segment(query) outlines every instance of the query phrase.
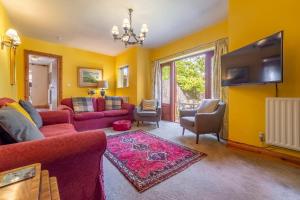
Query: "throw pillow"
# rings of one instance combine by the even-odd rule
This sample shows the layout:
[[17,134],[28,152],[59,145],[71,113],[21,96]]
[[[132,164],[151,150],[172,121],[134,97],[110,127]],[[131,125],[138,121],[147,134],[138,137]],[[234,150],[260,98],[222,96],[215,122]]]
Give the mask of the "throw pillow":
[[217,108],[220,100],[218,99],[203,99],[203,100],[197,109],[197,113],[209,113],[214,112]]
[[6,106],[11,108],[14,109],[20,113],[25,117],[33,124],[35,125],[34,121],[32,119],[29,114],[19,103],[15,102],[11,103],[6,104]]
[[142,103],[142,110],[147,111],[155,111],[156,109],[156,100],[143,100]]
[[43,122],[41,116],[29,101],[20,100],[19,103],[29,114],[32,119],[38,128],[41,128],[43,126]]
[[88,97],[73,97],[72,100],[74,112],[78,113],[79,112],[94,112],[94,110],[92,98]]
[[121,97],[113,96],[105,96],[105,110],[119,110],[121,109],[122,99]]
[[6,132],[13,141],[17,142],[21,142],[34,140],[39,139],[43,139],[44,137],[37,127],[26,118],[26,117],[16,110],[10,107],[5,107],[0,109],[0,125],[2,129]]

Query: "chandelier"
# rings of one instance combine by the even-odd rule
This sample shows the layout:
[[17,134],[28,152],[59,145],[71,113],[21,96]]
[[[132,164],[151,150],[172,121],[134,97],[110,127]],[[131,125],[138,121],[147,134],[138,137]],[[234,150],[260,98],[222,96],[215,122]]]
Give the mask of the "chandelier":
[[121,35],[119,35],[119,31],[118,26],[114,25],[112,28],[112,33],[114,40],[121,40],[125,45],[126,48],[127,46],[128,45],[133,45],[138,44],[143,45],[144,39],[145,41],[146,33],[148,32],[148,28],[146,24],[142,24],[141,31],[140,29],[140,34],[138,35],[135,34],[132,26],[132,15],[133,9],[130,8],[129,11],[129,19],[127,18],[126,17],[123,21],[123,25],[124,33]]

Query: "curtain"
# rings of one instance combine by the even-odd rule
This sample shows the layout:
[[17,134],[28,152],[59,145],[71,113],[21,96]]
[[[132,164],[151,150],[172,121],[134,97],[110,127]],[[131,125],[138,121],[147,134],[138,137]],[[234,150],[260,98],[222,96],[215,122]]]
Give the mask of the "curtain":
[[228,138],[228,103],[227,88],[221,87],[221,56],[227,53],[228,51],[228,40],[229,39],[226,38],[216,41],[215,46],[214,57],[213,61],[212,86],[212,97],[217,99],[221,99],[222,101],[226,103],[226,109],[224,117],[224,121],[223,128],[221,134],[221,138],[226,139]]
[[160,106],[161,104],[161,71],[160,62],[158,61],[154,61],[153,72],[153,95],[152,95],[159,103]]

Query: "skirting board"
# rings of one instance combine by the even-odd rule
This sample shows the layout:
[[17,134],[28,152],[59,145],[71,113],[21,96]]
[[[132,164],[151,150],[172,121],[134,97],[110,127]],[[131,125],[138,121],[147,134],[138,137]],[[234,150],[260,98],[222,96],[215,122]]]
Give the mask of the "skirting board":
[[282,153],[277,152],[273,151],[260,147],[258,147],[246,144],[233,141],[228,140],[227,142],[227,146],[230,147],[237,148],[239,149],[253,152],[267,155],[278,158],[282,160],[287,161],[291,163],[295,164],[300,167],[300,158]]

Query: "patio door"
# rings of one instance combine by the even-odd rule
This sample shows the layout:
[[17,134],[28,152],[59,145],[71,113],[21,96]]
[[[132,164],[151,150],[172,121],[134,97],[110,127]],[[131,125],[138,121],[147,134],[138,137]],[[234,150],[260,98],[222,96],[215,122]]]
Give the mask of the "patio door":
[[161,102],[162,112],[162,119],[168,121],[174,121],[174,96],[175,92],[174,83],[175,71],[174,66],[174,62],[170,62],[162,64],[161,65],[161,76],[162,82],[161,80],[162,90],[162,98]]
[[212,71],[211,73],[212,59],[215,51],[208,51],[200,54],[195,55],[179,59],[169,62],[161,64],[161,70],[162,100],[161,98],[162,106],[162,119],[168,121],[179,122],[179,109],[194,109],[198,106],[202,99],[207,98],[211,98],[211,81]]

